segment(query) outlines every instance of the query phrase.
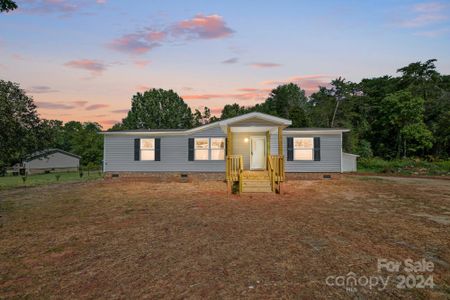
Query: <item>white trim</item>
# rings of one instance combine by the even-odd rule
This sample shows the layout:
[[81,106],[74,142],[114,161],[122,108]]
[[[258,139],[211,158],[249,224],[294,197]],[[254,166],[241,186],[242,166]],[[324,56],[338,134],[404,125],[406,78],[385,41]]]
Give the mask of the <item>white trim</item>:
[[280,125],[284,125],[288,126],[292,124],[292,121],[290,120],[274,116],[258,112],[252,112],[247,114],[246,114],[224,120],[219,122],[221,126],[227,126],[232,123],[238,122],[253,118],[257,118],[265,120],[271,122],[276,123]]
[[[250,170],[264,170],[266,169],[267,145],[266,136],[250,136],[249,139],[250,144],[249,151],[250,151],[249,156],[249,166]],[[253,157],[252,150],[252,139],[262,139],[264,140],[263,155],[264,159],[263,168],[252,168],[252,155]]]
[[348,129],[334,129],[314,130],[310,130],[307,129],[303,130],[283,130],[283,135],[287,135],[288,136],[291,134],[337,134],[345,132],[350,132],[350,130]]

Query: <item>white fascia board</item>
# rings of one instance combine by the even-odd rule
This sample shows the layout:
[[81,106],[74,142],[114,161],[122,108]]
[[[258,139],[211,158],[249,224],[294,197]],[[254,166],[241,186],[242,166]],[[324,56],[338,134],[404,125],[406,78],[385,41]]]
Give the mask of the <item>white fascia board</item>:
[[344,132],[348,132],[351,130],[347,129],[344,129],[340,130],[294,130],[287,130],[283,131],[283,134],[340,134]]

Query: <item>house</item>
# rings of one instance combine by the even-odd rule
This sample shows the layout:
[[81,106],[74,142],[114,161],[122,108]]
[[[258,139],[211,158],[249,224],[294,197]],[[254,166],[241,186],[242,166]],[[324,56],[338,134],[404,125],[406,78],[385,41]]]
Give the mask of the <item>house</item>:
[[64,151],[60,149],[47,149],[33,153],[25,158],[22,163],[14,166],[15,173],[21,169],[28,174],[33,174],[51,172],[56,171],[54,172],[76,171],[79,169],[80,161],[80,156]]
[[[293,123],[289,120],[257,112],[252,112],[247,114],[219,121],[187,130],[132,130],[101,132],[104,136],[104,171],[111,176],[153,174],[160,176],[194,176],[207,173],[210,178],[216,177],[226,179],[230,186],[235,183],[241,192],[270,191],[278,191],[286,176],[305,175],[325,176],[329,177],[349,169],[344,164],[342,149],[342,134],[349,129],[323,128],[287,128]],[[356,156],[346,156],[346,162],[352,165],[356,163]]]

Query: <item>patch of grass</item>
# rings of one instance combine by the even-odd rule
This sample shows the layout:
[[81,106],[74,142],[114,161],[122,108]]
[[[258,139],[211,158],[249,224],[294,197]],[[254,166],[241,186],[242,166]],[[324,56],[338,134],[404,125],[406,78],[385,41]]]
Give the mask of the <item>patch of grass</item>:
[[363,158],[358,161],[358,171],[361,172],[376,173],[391,174],[414,175],[444,176],[450,175],[450,161],[440,161],[432,162],[416,159],[399,159],[387,161],[380,158]]
[[13,188],[20,187],[28,187],[41,185],[45,185],[54,183],[77,182],[77,181],[82,182],[101,178],[102,174],[97,171],[95,172],[93,171],[88,174],[86,172],[82,178],[78,172],[55,173],[39,174],[26,176],[26,181],[20,176],[8,176],[0,177],[0,190]]

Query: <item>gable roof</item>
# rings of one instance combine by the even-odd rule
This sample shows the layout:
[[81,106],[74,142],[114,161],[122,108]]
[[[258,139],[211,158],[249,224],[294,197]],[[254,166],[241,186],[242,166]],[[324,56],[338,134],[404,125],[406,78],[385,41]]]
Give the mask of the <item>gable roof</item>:
[[292,124],[293,121],[282,118],[263,113],[257,112],[252,112],[246,114],[222,120],[214,122],[209,124],[203,125],[190,129],[140,129],[134,130],[112,131],[104,131],[100,134],[111,135],[130,134],[134,133],[135,134],[145,133],[171,135],[189,134],[204,130],[210,128],[218,127],[225,128],[229,125],[234,123],[256,118],[269,122],[273,123],[276,125],[288,126]]
[[31,154],[24,158],[24,162],[28,162],[32,160],[47,156],[56,153],[61,153],[65,155],[74,157],[80,159],[81,159],[81,157],[72,153],[60,149],[54,148],[49,148],[51,149],[40,150],[42,151],[37,151]]

